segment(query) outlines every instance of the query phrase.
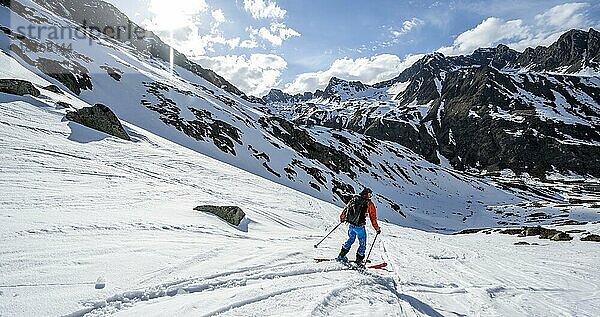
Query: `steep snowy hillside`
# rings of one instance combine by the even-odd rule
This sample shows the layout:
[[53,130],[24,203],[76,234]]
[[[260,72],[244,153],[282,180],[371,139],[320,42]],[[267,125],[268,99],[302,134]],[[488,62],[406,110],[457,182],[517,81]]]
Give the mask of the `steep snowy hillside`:
[[332,79],[327,89],[331,94],[308,95],[311,99],[297,101],[298,97],[289,96],[273,103],[271,94],[264,98],[274,113],[281,113],[293,122],[348,129],[408,147],[431,162],[465,170],[471,169],[488,173],[510,169],[519,174],[526,173],[542,178],[554,173],[575,174],[597,178],[600,174],[600,131],[600,79],[597,75],[600,70],[600,33],[591,28],[588,32],[575,30],[566,33],[552,46],[528,49],[520,53],[501,45],[496,48],[480,49],[468,56],[446,57],[438,53],[426,56],[394,79],[370,86],[355,82],[351,83],[336,78]]
[[[512,188],[473,176],[465,175],[429,162],[397,143],[373,138],[356,132],[298,125],[263,111],[265,106],[242,94],[215,74],[201,68],[176,52],[173,75],[165,53],[169,48],[152,34],[143,39],[128,41],[80,27],[80,20],[89,16],[88,25],[122,25],[127,18],[115,8],[105,3],[93,0],[82,2],[68,0],[54,2],[12,0],[10,7],[3,6],[1,48],[27,69],[60,88],[69,95],[77,96],[87,104],[101,103],[113,110],[120,119],[185,147],[310,195],[341,206],[347,197],[360,191],[362,186],[373,187],[382,219],[420,229],[450,232],[473,227],[515,224],[523,222],[530,213],[526,208],[517,207],[509,216],[503,213],[507,206],[526,205],[542,199],[550,201],[549,218],[537,219],[544,223],[555,221],[555,217],[578,217],[577,212],[570,215],[553,206],[564,202],[563,197],[554,193],[531,193],[527,187]],[[44,30],[54,27],[69,29],[79,28],[80,35],[57,40],[49,37],[37,38],[38,33],[21,32],[30,28]],[[364,93],[362,84],[351,83],[340,88],[333,84],[323,96],[334,96],[342,91]],[[355,117],[356,124],[366,124],[369,117]],[[75,108],[81,108],[80,101],[67,101]],[[399,91],[399,87],[395,86],[385,91]]]
[[[498,315],[509,316],[558,315],[595,316],[600,310],[598,260],[598,244],[579,240],[589,232],[600,233],[600,223],[555,227],[561,230],[573,230],[573,241],[553,242],[532,237],[519,238],[506,234],[444,235],[409,229],[381,222],[383,233],[377,240],[371,259],[390,263],[386,270],[353,271],[338,263],[314,263],[313,257],[334,257],[346,235],[341,227],[316,250],[312,245],[336,224],[340,208],[264,179],[185,148],[131,124],[124,125],[133,142],[119,139],[64,120],[65,110],[58,101],[89,107],[74,96],[56,94],[40,88],[49,83],[24,69],[5,55],[1,65],[2,75],[32,81],[42,94],[38,97],[0,94],[0,206],[0,242],[0,316],[217,316],[300,316],[417,316]],[[239,205],[247,214],[246,224],[236,228],[214,216],[192,210],[200,204]],[[578,220],[597,219],[597,212],[580,208]],[[540,245],[515,246],[517,240]]]

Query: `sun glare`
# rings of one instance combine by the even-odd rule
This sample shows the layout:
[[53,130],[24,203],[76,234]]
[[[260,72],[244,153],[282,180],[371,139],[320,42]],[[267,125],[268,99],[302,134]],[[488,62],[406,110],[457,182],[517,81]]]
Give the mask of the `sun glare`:
[[193,17],[200,12],[207,10],[208,6],[204,0],[196,0],[192,1],[186,0],[150,0],[149,7],[149,11],[153,16],[149,24],[157,31],[167,31],[185,27],[193,23]]
[[[166,31],[170,32],[170,37],[167,41],[172,43],[173,39],[173,32],[178,29],[190,26],[194,23],[194,17],[199,13],[206,11],[208,7],[204,0],[196,0],[192,1],[186,0],[150,0],[148,11],[153,15],[151,19],[147,21],[146,26],[153,31]],[[170,53],[170,71],[173,75],[174,61],[173,49],[171,46]]]

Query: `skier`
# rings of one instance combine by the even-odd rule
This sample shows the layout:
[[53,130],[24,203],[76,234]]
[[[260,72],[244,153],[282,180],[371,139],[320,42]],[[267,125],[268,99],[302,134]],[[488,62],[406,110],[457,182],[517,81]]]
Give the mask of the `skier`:
[[381,230],[377,222],[376,208],[371,200],[372,194],[372,190],[366,187],[359,195],[354,197],[347,203],[340,216],[340,222],[349,222],[349,228],[348,232],[349,238],[342,247],[337,259],[337,260],[347,262],[348,260],[346,256],[355,240],[357,236],[359,240],[359,247],[356,256],[356,264],[361,265],[365,257],[367,239],[365,227],[366,223],[366,215],[368,214],[373,227],[378,234],[380,234]]

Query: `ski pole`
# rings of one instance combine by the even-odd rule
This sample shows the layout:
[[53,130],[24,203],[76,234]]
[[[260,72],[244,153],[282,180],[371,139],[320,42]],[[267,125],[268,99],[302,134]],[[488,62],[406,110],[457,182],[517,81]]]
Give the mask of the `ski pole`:
[[374,240],[367,256],[364,262],[367,263],[367,261],[369,258],[372,250],[374,246],[376,240],[379,234],[378,232],[374,238]]
[[343,223],[341,222],[333,228],[323,239],[316,244],[315,243],[314,248],[318,248],[318,244],[319,245],[332,233]]

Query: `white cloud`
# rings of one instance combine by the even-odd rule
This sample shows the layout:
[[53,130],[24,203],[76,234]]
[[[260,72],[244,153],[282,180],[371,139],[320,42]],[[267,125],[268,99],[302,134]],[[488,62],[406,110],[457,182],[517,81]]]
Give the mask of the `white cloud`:
[[456,38],[451,46],[443,47],[437,51],[447,55],[455,55],[470,54],[476,49],[482,47],[492,47],[501,43],[507,45],[512,48],[521,51],[528,47],[535,47],[539,45],[548,45],[555,41],[562,33],[573,28],[584,28],[589,27],[593,23],[589,21],[586,15],[586,8],[590,5],[585,3],[565,3],[551,8],[535,17],[535,23],[527,23],[521,19],[507,20],[495,17],[487,18],[474,28],[466,31],[461,34]]
[[222,76],[247,94],[258,96],[265,94],[272,87],[279,85],[282,71],[287,68],[287,63],[281,56],[270,54],[252,54],[249,58],[245,55],[233,55],[212,57],[202,56],[194,59],[201,65],[214,71]]
[[284,41],[292,37],[298,37],[302,35],[295,30],[286,26],[284,23],[277,22],[273,22],[268,29],[266,27],[262,27],[258,30],[251,27],[248,28],[251,38],[253,38],[257,36],[269,42],[275,46],[281,46]]
[[222,10],[221,9],[217,9],[212,11],[212,16],[216,23],[221,24],[219,23],[224,23],[226,20],[225,16]]
[[254,48],[258,47],[258,44],[255,39],[249,39],[242,41],[239,46],[243,48]]
[[404,21],[401,26],[400,29],[390,28],[391,35],[395,38],[397,38],[408,33],[417,27],[423,25],[424,21],[415,17],[412,18],[412,19]]
[[586,3],[566,3],[554,7],[541,14],[537,15],[535,19],[538,25],[559,27],[562,29],[576,28],[587,23],[587,20],[584,13],[582,10],[590,6]]
[[494,46],[495,43],[510,41],[518,41],[532,37],[528,26],[524,25],[523,21],[518,19],[516,20],[507,21],[494,17],[488,18],[472,29],[464,32],[456,38],[452,46],[442,48],[437,51],[447,55],[452,55],[469,54],[478,48]]
[[179,51],[191,58],[195,58],[199,56],[207,54],[209,52],[215,52],[215,46],[218,45],[226,46],[233,49],[240,45],[241,41],[240,37],[228,38],[221,34],[212,33],[201,36],[197,35],[193,35],[183,41],[179,41],[174,44]]
[[346,58],[335,60],[328,70],[309,73],[304,73],[297,76],[293,82],[286,85],[284,90],[288,93],[293,94],[325,88],[332,77],[338,77],[349,80],[358,80],[367,84],[372,84],[393,78],[398,75],[405,69],[409,67],[424,55],[409,55],[403,60],[396,55],[388,54],[382,54],[366,58],[362,58],[352,59]]
[[266,3],[265,0],[244,0],[244,9],[248,12],[256,19],[267,19],[271,18],[276,19],[281,19],[285,16],[287,11],[278,6],[276,2],[270,0]]

